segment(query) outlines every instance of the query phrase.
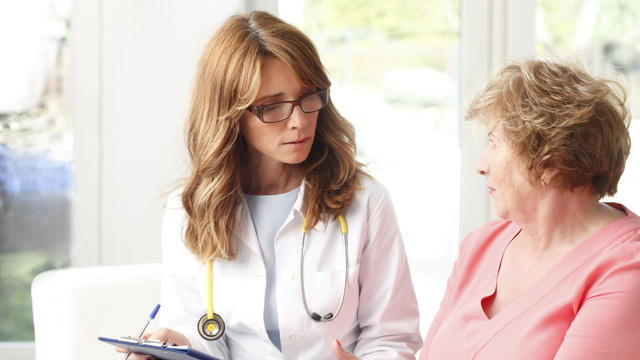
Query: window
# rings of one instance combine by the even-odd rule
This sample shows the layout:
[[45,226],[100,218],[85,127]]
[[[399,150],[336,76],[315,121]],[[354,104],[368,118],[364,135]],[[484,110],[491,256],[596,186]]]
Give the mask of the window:
[[70,247],[70,218],[73,174],[71,127],[67,103],[68,47],[69,7],[63,0],[36,3],[11,2],[0,5],[0,14],[4,15],[0,24],[0,45],[3,50],[0,59],[0,171],[0,305],[0,347],[5,348],[8,342],[21,344],[34,341],[30,292],[31,282],[38,273],[46,270],[68,266]]
[[422,327],[423,333],[437,310],[459,241],[459,179],[460,159],[458,97],[459,31],[459,0],[425,0],[394,2],[383,0],[280,0],[279,12],[281,17],[297,26],[314,41],[332,80],[331,96],[339,111],[355,125],[359,158],[367,164],[372,174],[388,188],[393,199],[411,265],[418,297],[421,301]]
[[537,43],[537,52],[542,55],[552,54],[573,56],[577,55],[591,68],[598,70],[605,68],[607,62],[625,77],[630,97],[630,108],[634,118],[631,123],[630,130],[632,142],[632,152],[628,159],[624,173],[619,183],[618,192],[613,198],[604,200],[622,203],[636,213],[640,210],[640,151],[636,149],[640,143],[640,120],[637,116],[640,112],[640,2],[633,0],[573,0],[560,3],[550,0],[538,0],[538,26],[536,31]]

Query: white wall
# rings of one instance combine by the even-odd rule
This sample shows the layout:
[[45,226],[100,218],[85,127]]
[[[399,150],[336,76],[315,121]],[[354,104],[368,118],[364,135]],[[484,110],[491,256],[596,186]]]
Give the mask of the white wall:
[[[535,55],[535,18],[536,0],[461,0],[461,82],[462,116],[467,102],[488,81],[490,73],[502,65],[505,61]],[[469,126],[461,126],[461,178],[460,235],[464,236],[479,226],[495,217],[484,178],[475,172],[474,167],[486,144],[486,135],[476,132]]]
[[159,240],[164,200],[162,196],[179,176],[184,155],[182,131],[192,79],[200,51],[220,23],[230,15],[256,6],[265,9],[277,2],[269,0],[247,2],[238,0],[224,1],[198,0],[181,1],[135,0],[83,0],[74,2],[72,32],[72,116],[74,125],[76,186],[74,196],[72,258],[73,266],[139,263],[160,261]]

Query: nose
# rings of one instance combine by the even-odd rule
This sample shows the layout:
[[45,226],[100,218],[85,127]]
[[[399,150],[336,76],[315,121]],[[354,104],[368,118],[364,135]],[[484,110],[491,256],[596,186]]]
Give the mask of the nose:
[[294,129],[297,128],[302,128],[306,126],[309,122],[307,119],[307,114],[304,113],[299,105],[300,104],[295,104],[291,116],[287,120],[287,127]]
[[475,171],[479,174],[483,176],[487,176],[489,171],[489,163],[487,159],[487,150],[485,149],[482,154],[480,158],[478,160],[475,165]]

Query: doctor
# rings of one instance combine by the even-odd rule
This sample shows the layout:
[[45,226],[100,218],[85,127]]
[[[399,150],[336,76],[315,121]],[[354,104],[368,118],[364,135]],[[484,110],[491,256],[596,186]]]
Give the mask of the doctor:
[[[330,98],[330,83],[312,41],[294,27],[265,12],[253,12],[247,15],[236,15],[227,20],[208,43],[199,63],[185,132],[192,170],[182,186],[169,197],[162,232],[164,265],[161,328],[147,337],[191,347],[223,359],[334,359],[332,340],[362,359],[413,359],[421,344],[418,308],[406,257],[392,202],[385,188],[365,172],[356,158],[354,127],[337,112]],[[208,312],[208,294],[212,297],[212,311],[223,320],[224,331],[218,340],[206,340],[199,330],[200,319]],[[343,242],[343,229],[337,215],[342,215],[346,222],[347,242]],[[212,277],[207,276],[207,261],[212,261]],[[146,355],[133,354],[130,359],[146,359]],[[304,246],[301,231],[306,220]]]

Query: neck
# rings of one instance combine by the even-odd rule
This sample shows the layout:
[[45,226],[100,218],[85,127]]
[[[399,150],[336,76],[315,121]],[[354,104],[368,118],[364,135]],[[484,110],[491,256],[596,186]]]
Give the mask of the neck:
[[521,219],[515,220],[522,229],[520,238],[530,243],[533,248],[540,252],[544,252],[550,249],[567,246],[573,248],[597,231],[609,223],[625,216],[624,213],[598,201],[590,192],[579,189],[575,191],[559,191],[555,189],[548,189],[543,197],[533,206],[528,209],[528,213],[523,214]]
[[272,195],[285,193],[291,191],[300,186],[301,181],[301,177],[298,172],[294,168],[282,163],[277,164],[254,166],[247,164],[243,167],[241,178],[241,184],[243,192],[254,195]]

